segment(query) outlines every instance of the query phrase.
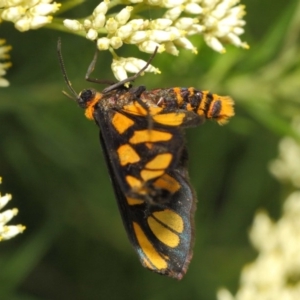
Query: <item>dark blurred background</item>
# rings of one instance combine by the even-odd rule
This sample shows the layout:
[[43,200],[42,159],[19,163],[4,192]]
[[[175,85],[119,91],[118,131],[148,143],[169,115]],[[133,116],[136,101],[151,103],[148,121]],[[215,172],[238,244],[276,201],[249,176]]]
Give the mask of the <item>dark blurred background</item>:
[[[22,235],[0,244],[0,299],[138,299],[157,300],[198,299],[209,300],[216,299],[216,290],[224,285],[234,292],[238,286],[241,267],[257,257],[246,236],[258,208],[266,208],[274,219],[279,216],[281,203],[287,190],[269,174],[268,165],[278,154],[278,142],[285,134],[297,137],[290,125],[291,118],[300,112],[299,99],[299,59],[300,1],[243,0],[247,10],[245,32],[241,39],[250,43],[250,50],[238,49],[228,45],[226,54],[221,55],[208,48],[199,38],[192,41],[200,48],[197,56],[183,50],[178,58],[165,54],[155,57],[154,65],[162,70],[162,75],[147,74],[135,81],[150,88],[180,86],[185,87],[192,86],[232,97],[236,104],[236,116],[224,127],[208,121],[201,127],[186,130],[186,138],[190,156],[190,179],[198,195],[194,256],[186,275],[181,282],[149,272],[142,267],[126,236],[113,192],[98,138],[98,127],[84,117],[84,111],[60,92],[67,89],[59,66],[56,51],[57,39],[61,37],[65,64],[74,88],[78,91],[94,86],[83,79],[95,50],[94,44],[85,39],[45,28],[22,33],[15,30],[12,23],[1,23],[0,36],[13,46],[11,57],[13,65],[7,76],[11,86],[0,90],[0,174],[3,179],[1,193],[13,193],[13,200],[6,208],[19,207],[19,215],[10,223],[26,225],[27,229]],[[114,79],[110,68],[111,57],[108,52],[101,52],[95,73],[96,78]],[[90,1],[61,16],[76,18],[87,16],[98,2]],[[120,55],[141,57],[146,60],[150,56],[138,52],[133,46],[125,46]]]

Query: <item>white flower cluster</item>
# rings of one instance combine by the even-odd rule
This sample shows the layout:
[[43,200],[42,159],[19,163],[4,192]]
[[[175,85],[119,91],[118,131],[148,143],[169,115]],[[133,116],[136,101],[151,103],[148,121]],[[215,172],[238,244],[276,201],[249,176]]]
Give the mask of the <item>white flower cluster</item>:
[[273,161],[270,165],[270,172],[277,178],[282,181],[289,182],[295,187],[300,188],[300,145],[293,138],[289,137],[285,137],[280,141],[279,148],[279,158]]
[[[279,158],[270,163],[270,172],[278,179],[285,182],[290,183],[296,188],[300,188],[300,144],[296,140],[291,137],[284,137],[279,144]],[[300,117],[295,117],[292,123],[292,128],[300,135]]]
[[[2,77],[5,75],[6,75],[6,70],[12,65],[12,63],[5,60],[11,59],[8,53],[11,49],[12,47],[8,45],[4,45],[6,41],[4,39],[0,39],[0,83],[0,87],[7,87],[9,84],[8,80]],[[5,61],[7,62],[1,62],[1,61]]]
[[291,194],[284,203],[284,211],[282,216],[276,223],[272,221],[266,213],[261,212],[256,215],[250,234],[250,238],[254,246],[259,252],[257,259],[243,269],[241,277],[241,285],[235,297],[227,289],[221,289],[218,293],[218,300],[267,300],[265,299],[280,300],[284,299],[291,300],[296,300],[300,299],[300,192],[298,191]]
[[[173,55],[179,55],[178,47],[190,50],[197,54],[197,49],[187,37],[198,34],[203,36],[206,43],[213,49],[221,53],[225,53],[225,49],[222,43],[230,43],[239,47],[248,48],[248,45],[240,40],[239,36],[244,32],[243,28],[245,21],[241,19],[245,14],[244,6],[240,5],[236,5],[240,0],[129,0],[133,5],[138,3],[138,9],[134,6],[126,6],[116,14],[108,14],[109,10],[120,2],[104,0],[94,10],[91,16],[81,21],[68,19],[64,20],[64,25],[71,30],[84,35],[91,40],[96,40],[99,50],[109,50],[118,49],[124,44],[133,44],[137,46],[141,52],[153,53],[157,46],[159,53],[165,51]],[[143,10],[149,10],[149,5],[167,9],[159,19],[148,20],[134,14]],[[126,74],[126,65],[126,59],[122,58],[123,62],[123,70],[118,73],[122,74]],[[116,54],[112,54],[116,57],[114,61],[119,59]],[[118,68],[114,62],[113,69]],[[131,66],[134,58],[130,58]],[[120,80],[125,79],[122,77],[116,77]],[[158,69],[152,69],[154,73]]]
[[0,20],[10,21],[14,23],[16,28],[17,29],[22,32],[32,29],[36,29],[41,27],[51,22],[53,17],[48,14],[55,13],[58,9],[62,5],[56,2],[52,3],[53,0],[0,0]]
[[[5,240],[12,238],[18,234],[23,232],[26,228],[25,226],[21,225],[5,225],[18,213],[18,209],[14,208],[13,208],[0,213],[0,241]],[[2,197],[0,193],[0,211],[12,198],[11,194],[7,194],[3,196]],[[1,182],[1,176],[0,178],[0,184]]]

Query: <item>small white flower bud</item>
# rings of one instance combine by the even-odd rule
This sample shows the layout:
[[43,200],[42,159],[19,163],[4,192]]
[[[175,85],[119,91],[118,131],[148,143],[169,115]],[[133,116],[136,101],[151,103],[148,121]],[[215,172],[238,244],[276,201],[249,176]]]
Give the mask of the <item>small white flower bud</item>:
[[147,28],[149,24],[149,21],[148,20],[140,19],[135,19],[130,21],[126,24],[130,24],[132,26],[133,30],[134,31],[143,30]]
[[134,32],[126,39],[126,43],[135,44],[140,43],[146,40],[147,38],[148,40],[148,31],[137,31],[135,32]]
[[185,30],[189,28],[189,27],[198,22],[198,19],[194,18],[190,18],[185,17],[178,19],[175,24],[175,26],[179,29]]
[[110,2],[109,0],[105,0],[102,2],[95,8],[93,13],[94,15],[101,14],[105,15],[108,9],[108,6]]
[[123,44],[122,39],[119,37],[112,37],[110,40],[110,45],[115,49],[116,49],[120,48]]
[[163,0],[164,7],[169,8],[177,7],[183,4],[184,4],[185,0]]
[[15,22],[18,20],[25,14],[26,10],[26,9],[21,6],[16,6],[18,7],[10,7],[6,9],[2,12],[1,17],[2,19],[8,21]]
[[31,29],[36,29],[41,27],[49,23],[51,23],[51,22],[53,18],[52,16],[42,16],[36,15],[38,16],[34,16],[31,21],[30,26]]
[[123,40],[129,37],[133,32],[133,26],[131,24],[127,23],[127,24],[120,27],[118,29],[116,33],[116,35],[122,39]]
[[139,49],[140,51],[152,54],[155,50],[157,46],[158,48],[158,53],[161,53],[166,50],[165,49],[164,45],[161,45],[156,42],[152,41],[145,41],[140,44],[139,45]]
[[149,36],[151,39],[152,40],[158,43],[167,42],[167,41],[171,41],[179,37],[179,34],[178,36],[172,32],[170,32],[159,30],[150,30],[149,32]]
[[83,26],[82,25],[79,21],[75,20],[66,19],[63,21],[64,25],[64,26],[73,31],[78,31],[83,30]]
[[127,78],[127,73],[123,65],[119,60],[113,59],[113,61],[111,67],[115,77],[117,78],[117,80],[121,81]]
[[199,4],[195,3],[189,3],[185,5],[185,9],[183,10],[187,13],[200,15],[203,11],[203,9]]
[[118,28],[118,22],[113,18],[109,18],[106,23],[105,27],[110,34],[115,33],[115,32]]
[[[132,57],[128,57],[130,58],[123,59],[123,65],[126,71],[132,73],[136,73],[146,66],[147,62],[141,59],[136,58]],[[150,65],[146,68],[145,72],[152,72],[157,74],[160,73],[160,70],[156,68],[151,65]]]
[[164,15],[164,18],[172,20],[176,20],[181,14],[184,10],[184,6],[182,5],[180,6],[178,6],[168,10],[166,12]]
[[110,43],[110,39],[109,39],[105,37],[101,37],[103,38],[99,38],[97,41],[97,46],[99,50],[107,50],[109,47]]
[[163,30],[172,25],[172,20],[164,18],[160,18],[158,19],[157,19],[150,21],[149,27],[150,29]]
[[55,3],[56,2],[52,3],[41,3],[33,7],[29,10],[31,14],[37,15],[41,15],[44,16],[50,14],[50,13],[54,13],[59,10],[59,9],[61,5],[60,3]]
[[94,40],[98,37],[98,33],[95,29],[91,28],[90,28],[87,33],[86,36],[86,38],[90,40]]
[[106,18],[104,14],[99,14],[94,18],[92,23],[94,28],[97,29],[103,28],[105,24]]
[[179,52],[177,48],[176,47],[173,42],[168,42],[164,43],[165,46],[165,50],[166,52],[171,54],[175,56],[178,56]]
[[132,6],[128,6],[126,7],[119,12],[115,17],[115,19],[118,23],[122,25],[126,24],[129,19],[131,15],[131,10],[132,12],[133,8]]
[[194,35],[196,34],[203,33],[203,32],[205,29],[205,27],[201,25],[197,24],[194,24],[187,29],[186,30],[186,34],[189,35]]
[[[88,29],[92,27],[92,21],[89,19],[85,19],[83,22],[83,27],[86,29]],[[79,21],[78,23],[80,24]]]
[[225,53],[226,51],[222,44],[220,42],[217,38],[210,35],[206,35],[205,34],[204,39],[208,46],[215,50],[216,51],[220,53]]
[[27,17],[24,17],[15,22],[15,25],[16,29],[17,29],[22,32],[27,31],[31,28],[31,19]]
[[192,43],[185,37],[183,37],[176,39],[174,42],[174,44],[188,50],[190,50],[194,53],[196,54],[198,53],[196,47],[194,47]]

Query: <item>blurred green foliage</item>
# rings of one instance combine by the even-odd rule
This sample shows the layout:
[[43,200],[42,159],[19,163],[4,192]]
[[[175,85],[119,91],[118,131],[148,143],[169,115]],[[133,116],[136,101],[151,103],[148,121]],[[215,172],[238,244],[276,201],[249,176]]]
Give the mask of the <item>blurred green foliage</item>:
[[[300,113],[299,97],[300,89],[300,1],[244,0],[247,10],[246,34],[241,37],[252,46],[248,51],[228,46],[226,55],[219,55],[198,40],[199,54],[195,56],[184,50],[177,59],[167,54],[156,56],[154,64],[163,71],[162,76],[149,74],[137,80],[135,84],[146,84],[147,88],[181,86],[193,86],[233,97],[236,102],[236,116],[223,128],[210,121],[201,127],[187,130],[186,136],[190,157],[190,178],[198,196],[198,208],[196,214],[196,241],[193,260],[184,279],[180,282],[154,274],[142,268],[128,240],[120,218],[98,139],[98,128],[82,116],[84,112],[61,93],[65,86],[56,55],[57,38],[62,37],[63,54],[67,70],[76,91],[92,86],[83,79],[94,52],[94,45],[86,40],[72,35],[45,29],[21,33],[16,31],[12,24],[2,23],[0,29],[0,36],[13,46],[12,57],[13,67],[7,74],[12,86],[0,90],[0,174],[3,178],[1,193],[9,192],[13,194],[13,205],[21,211],[12,223],[22,223],[28,227],[24,234],[12,240],[0,244],[0,299],[156,299],[199,299],[208,300],[215,299],[216,291],[220,286],[226,286],[233,290],[237,287],[240,269],[256,255],[249,244],[247,234],[256,210],[264,206],[274,218],[279,215],[284,190],[268,171],[268,164],[277,154],[277,146],[281,136],[290,135],[300,139],[290,126],[291,118]],[[99,78],[112,79],[109,53],[102,53],[94,75]],[[68,17],[81,17],[87,15],[97,2],[89,1],[88,8],[85,4],[68,13]],[[123,56],[140,56],[131,45]]]

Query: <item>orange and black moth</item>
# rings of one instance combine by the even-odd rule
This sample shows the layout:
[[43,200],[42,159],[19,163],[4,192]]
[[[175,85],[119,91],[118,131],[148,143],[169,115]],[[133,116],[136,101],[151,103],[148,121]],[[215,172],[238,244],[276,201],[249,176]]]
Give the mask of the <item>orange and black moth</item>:
[[[61,56],[60,43],[59,41],[58,50],[64,77],[68,85],[80,107],[84,108],[86,117],[96,122],[100,129],[100,140],[122,219],[130,241],[138,255],[142,265],[152,271],[178,279],[182,278],[186,272],[191,259],[194,240],[194,214],[197,199],[190,183],[187,168],[188,156],[183,134],[183,128],[201,125],[207,119],[215,119],[218,123],[223,124],[234,115],[233,102],[231,98],[191,88],[178,88],[158,89],[147,91],[144,86],[132,87],[126,87],[126,83],[134,79],[147,68],[154,55],[140,72],[127,80],[109,86],[101,92],[91,89],[84,90],[77,95],[68,80]],[[90,81],[103,83],[102,81],[90,79],[89,75],[94,68],[95,57],[85,77]]]

